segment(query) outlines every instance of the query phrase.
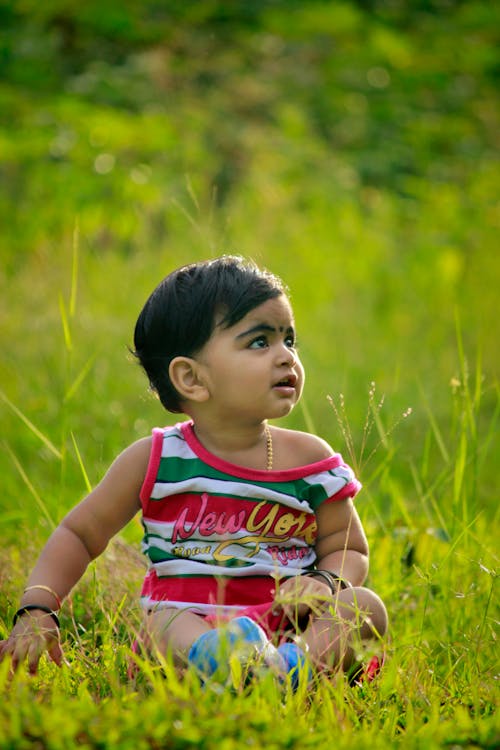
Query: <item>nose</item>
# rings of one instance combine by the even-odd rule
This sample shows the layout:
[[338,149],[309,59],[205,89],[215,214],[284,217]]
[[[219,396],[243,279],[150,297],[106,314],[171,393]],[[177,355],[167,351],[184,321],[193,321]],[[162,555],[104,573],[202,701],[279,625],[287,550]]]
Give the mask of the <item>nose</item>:
[[279,352],[277,356],[279,365],[285,365],[290,367],[294,366],[297,360],[296,352],[288,346],[284,342],[280,344]]

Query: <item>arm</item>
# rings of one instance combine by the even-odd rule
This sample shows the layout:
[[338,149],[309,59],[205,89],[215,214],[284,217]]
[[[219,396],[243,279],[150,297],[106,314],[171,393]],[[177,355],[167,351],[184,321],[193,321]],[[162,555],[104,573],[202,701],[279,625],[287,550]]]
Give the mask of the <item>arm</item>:
[[[316,512],[317,534],[316,548],[317,568],[328,570],[344,578],[353,585],[361,585],[366,578],[368,571],[368,545],[362,525],[353,504],[352,498],[321,503]],[[283,438],[288,441],[286,446],[287,454],[293,457],[295,465],[311,464],[335,455],[330,445],[316,435],[291,431],[282,431]]]
[[318,534],[316,543],[317,563],[317,568],[328,570],[340,576],[355,586],[362,585],[368,573],[368,543],[360,520],[351,498],[344,500],[325,503],[318,508],[317,515]]
[[[135,443],[128,448],[116,459],[99,485],[62,520],[47,542],[27,582],[27,588],[40,584],[53,590],[61,601],[82,576],[90,562],[103,552],[109,541],[140,509],[139,493],[146,472],[150,449],[150,437]],[[9,653],[15,669],[26,657],[31,673],[36,672],[41,653],[46,649],[54,661],[60,665],[62,659],[57,628],[52,617],[41,610],[31,610],[20,616],[7,641],[0,643],[0,659]],[[54,595],[45,589],[36,588],[25,591],[19,606],[32,606],[38,604],[55,610],[58,606]]]
[[[319,508],[316,515],[318,530],[316,548],[318,569],[326,570],[346,580],[354,586],[361,585],[365,580],[368,570],[368,547],[362,524],[350,498],[344,500],[325,503]],[[331,589],[320,577],[299,576],[290,578],[281,583],[276,595],[275,606],[276,611],[281,610],[293,621],[294,617],[303,617],[307,612],[322,608],[331,598]]]
[[[368,571],[368,545],[362,525],[351,498],[337,501],[325,502],[316,511],[317,534],[316,549],[317,560],[316,567],[328,571],[345,579],[353,585],[361,585],[366,578]],[[299,607],[299,615],[305,614],[310,607],[305,601],[313,602],[315,598],[325,600],[331,598],[331,589],[320,577],[300,577],[290,578],[282,582],[277,593],[278,603],[282,609],[287,609],[282,600],[287,599],[302,603]],[[333,456],[333,451],[329,444],[317,436],[309,433],[282,430],[280,434],[286,443],[287,454],[293,457],[293,462],[297,465],[311,464]]]

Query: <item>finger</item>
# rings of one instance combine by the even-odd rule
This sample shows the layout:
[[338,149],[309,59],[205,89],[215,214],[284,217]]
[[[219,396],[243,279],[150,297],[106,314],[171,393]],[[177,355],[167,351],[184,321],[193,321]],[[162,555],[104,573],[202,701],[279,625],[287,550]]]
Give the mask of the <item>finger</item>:
[[11,665],[14,672],[19,668],[20,664],[24,661],[26,654],[27,649],[24,643],[20,639],[15,642],[10,650],[11,656]]
[[287,605],[282,607],[282,612],[285,617],[289,620],[291,621],[292,619],[292,612],[290,606]]
[[7,657],[13,653],[15,649],[15,644],[14,639],[10,638],[0,642],[0,661]]
[[0,663],[5,659],[10,657],[12,662],[14,647],[12,640],[10,638],[6,640],[0,641]]
[[296,620],[298,616],[298,605],[293,605],[287,604],[283,606],[283,613],[288,620],[292,622]]
[[63,652],[61,647],[59,641],[56,641],[48,650],[48,654],[50,658],[56,665],[60,667],[63,661]]
[[282,593],[295,592],[297,589],[301,579],[292,577],[287,579],[280,583],[279,592]]
[[41,643],[37,639],[31,643],[27,652],[27,656],[29,673],[32,675],[36,674],[41,654],[43,650]]

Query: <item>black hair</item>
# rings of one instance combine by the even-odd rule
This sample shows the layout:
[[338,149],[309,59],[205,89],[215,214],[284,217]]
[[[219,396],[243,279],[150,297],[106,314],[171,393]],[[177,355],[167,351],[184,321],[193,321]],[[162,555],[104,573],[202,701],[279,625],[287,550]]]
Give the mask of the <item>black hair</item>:
[[166,410],[173,412],[182,412],[181,398],[171,382],[169,375],[169,363],[177,356],[194,356],[209,339],[217,324],[226,329],[234,325],[253,309],[268,300],[287,292],[281,279],[251,262],[237,256],[223,256],[217,259],[186,265],[174,271],[164,278],[149,297],[138,318],[134,333],[134,354],[147,374],[151,389],[156,392]]

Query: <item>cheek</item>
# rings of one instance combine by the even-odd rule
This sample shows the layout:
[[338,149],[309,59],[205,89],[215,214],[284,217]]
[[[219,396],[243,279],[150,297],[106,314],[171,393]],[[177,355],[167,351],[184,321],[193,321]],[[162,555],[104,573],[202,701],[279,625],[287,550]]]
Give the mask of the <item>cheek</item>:
[[303,367],[301,363],[299,363],[298,376],[299,377],[297,393],[298,391],[298,393],[299,398],[302,393],[304,387],[305,379],[305,372]]

